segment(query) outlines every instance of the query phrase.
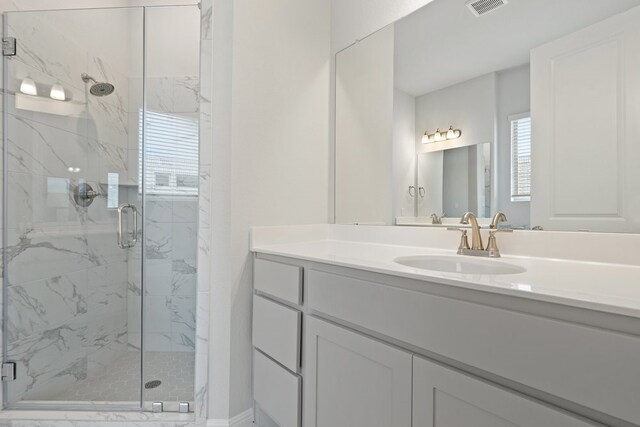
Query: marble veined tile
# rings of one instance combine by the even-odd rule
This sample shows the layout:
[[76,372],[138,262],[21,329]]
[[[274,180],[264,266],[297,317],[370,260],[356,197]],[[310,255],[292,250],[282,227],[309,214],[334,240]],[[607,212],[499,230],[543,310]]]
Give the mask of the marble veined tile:
[[75,178],[79,174],[68,171],[68,167],[77,168],[86,172],[88,153],[88,140],[83,136],[56,128],[36,121],[13,115],[8,115],[8,135],[9,171],[56,177]]
[[192,296],[196,294],[197,290],[197,269],[195,260],[191,260],[187,261],[182,259],[172,261],[171,276],[171,284],[170,295],[177,296]]
[[103,101],[102,97],[89,97],[88,102],[88,124],[87,135],[89,138],[102,141],[107,144],[120,147],[125,149],[128,147],[129,115],[127,111],[121,107],[110,104]]
[[8,286],[8,300],[7,329],[9,342],[13,342],[47,330],[53,327],[59,326],[77,317],[87,313],[87,270],[83,270],[43,280],[17,285]]
[[156,195],[149,195],[146,200],[145,207],[145,220],[149,222],[160,223],[171,223],[172,219],[172,200],[168,197]]
[[173,248],[173,241],[172,234],[167,232],[166,224],[147,223],[145,230],[145,255],[146,259],[171,259]]
[[177,199],[173,201],[172,206],[172,222],[177,223],[196,223],[198,219],[198,199],[195,197],[184,197],[186,198]]
[[72,227],[61,227],[57,229],[39,229],[27,228],[23,230],[8,229],[8,254],[9,266],[8,277],[11,284],[18,284],[43,279],[101,265],[101,261],[87,245],[87,240],[79,230]]
[[70,200],[70,191],[75,182],[68,178],[37,175],[13,172],[8,172],[9,186],[8,195],[8,228],[17,228],[23,226],[27,228],[44,224],[56,226],[72,226],[81,227],[86,220],[86,211],[76,205]]
[[119,311],[126,312],[126,307],[127,289],[126,262],[121,262],[93,267],[88,270],[88,276],[87,285],[88,289],[87,306],[87,311],[93,316],[104,313],[113,313]]
[[[116,69],[112,64],[116,57],[110,61],[106,56],[98,56],[90,52],[89,55],[87,73],[100,82],[106,82],[114,85],[114,91],[109,95],[97,98],[102,102],[108,103],[128,112],[129,106],[129,78]],[[142,99],[142,92],[132,95]],[[136,48],[133,44],[128,47],[131,51]],[[122,52],[126,52],[123,48]]]
[[172,239],[173,243],[172,259],[177,260],[185,260],[188,262],[194,262],[197,258],[197,227],[196,223],[173,223],[171,226]]
[[9,17],[9,29],[7,34],[17,38],[19,56],[15,58],[34,68],[65,82],[75,82],[79,77],[78,71],[86,68],[87,57],[86,50],[81,48],[68,36],[51,25],[50,21],[43,16],[40,17],[34,14],[23,15],[13,14]]
[[118,173],[119,177],[126,177],[127,173],[128,161],[127,157],[128,153],[127,149],[117,145],[113,145],[101,140],[88,139],[88,158],[87,160],[88,170],[85,176],[88,181],[97,181],[103,183],[107,183],[109,173]]
[[10,401],[21,399],[28,393],[45,393],[45,390],[40,390],[40,386],[61,375],[75,377],[79,380],[86,377],[86,370],[83,371],[83,363],[86,368],[86,357],[83,349],[87,333],[87,320],[81,316],[73,322],[69,323],[37,333],[25,339],[8,344],[7,358],[16,362],[17,378],[8,390],[8,397]]
[[212,0],[201,0],[201,40],[212,40],[212,30],[213,8],[213,4]]
[[199,111],[200,83],[199,77],[195,76],[184,76],[186,77],[174,78],[172,79],[173,91],[172,99],[173,103],[171,111],[179,113],[194,113]]
[[210,228],[211,224],[211,199],[210,195],[211,187],[211,167],[206,165],[200,165],[199,176],[198,209],[198,224],[200,228]]

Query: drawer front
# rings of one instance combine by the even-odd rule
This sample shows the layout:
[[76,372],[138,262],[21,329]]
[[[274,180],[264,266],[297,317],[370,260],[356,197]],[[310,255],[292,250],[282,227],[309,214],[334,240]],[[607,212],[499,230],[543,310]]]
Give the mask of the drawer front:
[[293,372],[297,372],[300,358],[301,320],[302,313],[257,295],[253,299],[253,345]]
[[637,401],[640,394],[640,337],[590,327],[501,309],[394,287],[388,285],[312,270],[308,274],[305,297],[310,309],[404,342],[584,406],[640,425],[640,406]]
[[301,267],[259,259],[255,259],[254,268],[254,287],[256,290],[294,304],[298,305],[302,305],[302,269]]
[[258,351],[254,351],[254,398],[259,408],[263,411],[281,427],[299,427],[301,410],[300,408],[301,400],[301,378],[289,372],[262,354]]

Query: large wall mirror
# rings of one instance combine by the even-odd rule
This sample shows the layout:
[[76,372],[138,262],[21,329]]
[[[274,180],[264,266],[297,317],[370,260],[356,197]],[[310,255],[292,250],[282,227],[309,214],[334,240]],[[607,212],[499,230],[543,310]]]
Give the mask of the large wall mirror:
[[336,154],[335,223],[442,226],[457,222],[464,212],[470,211],[486,221],[497,212],[505,212],[510,227],[522,229],[640,233],[640,0],[434,0],[419,10],[336,54]]

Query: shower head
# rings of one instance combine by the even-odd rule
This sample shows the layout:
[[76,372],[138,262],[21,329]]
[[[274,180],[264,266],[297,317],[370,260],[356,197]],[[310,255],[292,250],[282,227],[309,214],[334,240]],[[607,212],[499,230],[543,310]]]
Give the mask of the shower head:
[[86,83],[93,82],[90,88],[90,93],[95,96],[99,96],[100,97],[110,95],[116,89],[112,84],[104,82],[98,82],[92,77],[85,73],[81,75],[82,80]]

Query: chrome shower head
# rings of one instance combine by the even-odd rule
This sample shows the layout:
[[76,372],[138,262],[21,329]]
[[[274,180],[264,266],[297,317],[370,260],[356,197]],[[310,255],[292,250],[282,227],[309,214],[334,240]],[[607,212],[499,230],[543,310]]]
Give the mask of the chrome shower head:
[[98,82],[92,77],[85,73],[80,76],[85,83],[89,83],[91,80],[94,84],[90,88],[90,93],[95,96],[99,96],[100,97],[110,95],[116,89],[112,84],[104,82]]

